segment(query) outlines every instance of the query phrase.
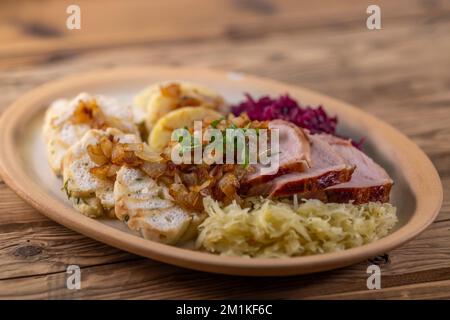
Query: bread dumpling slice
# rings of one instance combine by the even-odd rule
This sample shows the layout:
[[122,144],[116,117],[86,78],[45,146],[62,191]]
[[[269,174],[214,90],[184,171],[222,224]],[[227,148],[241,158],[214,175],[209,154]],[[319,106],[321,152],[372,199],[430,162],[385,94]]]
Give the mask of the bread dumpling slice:
[[101,142],[102,138],[106,138],[114,142],[123,143],[141,143],[140,137],[134,134],[126,134],[117,129],[111,128],[103,130],[92,129],[86,132],[82,138],[66,151],[63,161],[63,178],[64,188],[67,195],[73,204],[77,211],[89,217],[96,218],[105,216],[115,218],[114,211],[114,197],[113,193],[114,183],[114,178],[103,177],[92,173],[92,169],[98,167],[89,154],[88,148],[98,146]]
[[155,181],[140,170],[124,166],[118,171],[114,187],[115,211],[116,217],[120,220],[124,221],[130,229],[140,232],[144,238],[155,241],[168,244],[175,244],[189,240],[196,236],[198,226],[205,218],[204,214],[193,213],[183,209],[175,204],[170,196],[166,187],[158,185]]
[[226,108],[224,100],[219,94],[208,88],[195,83],[185,82],[166,82],[156,84],[144,90],[135,97],[134,102],[137,107],[145,113],[145,122],[147,130],[150,132],[159,119],[168,113],[174,110],[185,107],[201,107],[224,112]]
[[82,138],[85,133],[91,129],[105,129],[108,127],[114,127],[124,132],[138,134],[138,129],[134,122],[134,117],[133,112],[130,106],[122,106],[114,99],[100,95],[94,96],[87,93],[81,93],[71,100],[63,99],[57,100],[47,109],[44,120],[43,133],[44,140],[47,148],[47,157],[51,168],[57,175],[61,175],[61,170],[62,160],[68,148]]

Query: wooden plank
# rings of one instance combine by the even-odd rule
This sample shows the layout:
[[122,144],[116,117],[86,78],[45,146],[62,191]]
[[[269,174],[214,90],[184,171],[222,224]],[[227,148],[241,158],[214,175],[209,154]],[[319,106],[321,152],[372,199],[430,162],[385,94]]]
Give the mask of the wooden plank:
[[445,280],[443,281],[439,281],[402,286],[378,290],[352,292],[333,295],[317,296],[310,297],[310,299],[343,299],[347,300],[364,299],[400,299],[404,300],[419,299],[450,299],[450,280]]
[[42,222],[49,220],[40,214],[34,209],[20,198],[10,189],[6,185],[2,183],[0,186],[0,227],[8,224],[15,223],[21,223]]
[[[145,299],[184,298],[190,299],[245,298],[297,298],[301,295],[306,296],[316,294],[319,290],[327,294],[357,289],[361,290],[365,287],[364,272],[355,272],[355,267],[348,269],[304,277],[296,277],[268,279],[260,278],[247,278],[212,275],[191,271],[187,271],[171,266],[157,266],[151,265],[145,260],[140,260],[132,263],[128,262],[82,269],[82,290],[75,292],[67,290],[65,284],[66,274],[61,272],[42,276],[21,278],[0,281],[0,298],[12,298],[16,297],[33,298],[65,298],[74,297],[87,299],[91,298],[110,299],[120,298],[133,299]],[[328,283],[326,288],[322,288],[324,283]]]
[[[27,298],[40,299],[44,298],[123,299],[165,299],[169,298],[206,299],[220,299],[253,298],[274,299],[279,298],[290,299],[317,298],[321,296],[330,297],[336,297],[347,292],[363,293],[367,291],[366,284],[367,277],[366,270],[368,263],[364,263],[344,269],[313,275],[282,278],[247,278],[215,275],[185,270],[171,266],[154,263],[148,260],[136,260],[112,264],[100,265],[82,269],[81,276],[81,283],[82,289],[78,291],[71,291],[66,288],[67,273],[62,272],[36,276],[8,279],[0,281],[0,298]],[[382,266],[382,281],[383,289],[408,284],[412,285],[447,280],[450,269],[431,269],[423,272],[407,273],[392,276],[386,275]],[[392,298],[401,297],[400,293]],[[370,291],[370,295],[376,294]]]
[[0,279],[19,277],[56,272],[60,272],[75,261],[79,266],[89,266],[139,258],[133,255],[100,243],[68,229],[50,220],[38,212],[16,195],[4,183],[0,188]]
[[14,223],[0,226],[0,238],[1,242],[0,251],[0,279],[23,277],[33,275],[46,274],[66,270],[67,266],[74,263],[81,266],[89,266],[126,260],[138,259],[137,257],[125,252],[100,243],[74,232],[51,221],[47,220],[42,222]]
[[[448,81],[447,68],[450,64],[445,53],[450,50],[450,41],[437,41],[437,39],[448,39],[449,22],[445,21],[433,26],[434,31],[432,35],[419,31],[428,26],[421,23],[415,28],[411,28],[410,23],[393,26],[379,33],[370,33],[366,30],[323,31],[320,38],[315,35],[278,35],[264,41],[235,43],[224,40],[208,44],[164,46],[146,48],[113,50],[64,56],[59,60],[31,60],[29,65],[24,61],[19,61],[22,67],[10,71],[4,66],[5,71],[0,73],[0,85],[6,89],[0,100],[0,108],[4,108],[20,94],[41,83],[67,74],[101,68],[110,68],[116,66],[150,64],[157,63],[178,65],[183,64],[231,69],[252,73],[306,86],[354,103],[388,120],[393,117],[401,118],[402,113],[389,112],[399,109],[409,109],[411,112],[408,118],[412,123],[404,128],[414,130],[414,108],[441,108],[441,113],[445,113],[445,102],[450,99],[442,85]],[[406,45],[397,39],[412,38],[416,40]],[[422,47],[435,47],[434,51],[423,50]],[[384,47],[381,55],[378,47]],[[405,51],[415,53],[405,55]]]
[[[167,0],[149,1],[139,0],[130,5],[129,1],[121,0],[109,1],[107,6],[101,1],[78,1],[82,14],[82,30],[67,30],[65,23],[67,17],[66,8],[72,2],[49,0],[37,2],[28,2],[19,10],[15,7],[16,3],[7,1],[1,3],[0,18],[0,36],[6,45],[0,45],[0,57],[16,57],[20,55],[40,54],[55,51],[80,50],[149,43],[157,44],[178,41],[184,42],[189,41],[209,40],[217,38],[252,38],[274,33],[298,31],[308,29],[326,28],[339,24],[353,22],[365,27],[366,9],[371,2],[367,1],[349,0],[344,7],[338,2],[329,0],[318,3],[294,0],[268,1],[257,1],[251,0],[235,1],[217,0],[219,1],[195,0],[185,1]],[[383,18],[386,23],[394,18],[410,17],[423,17],[428,15],[448,13],[450,6],[444,2],[426,4],[421,1],[411,1],[403,0],[393,1],[381,0],[377,3],[382,7]]]
[[[209,298],[306,298],[319,292],[325,295],[353,291],[365,290],[367,276],[366,271],[369,261],[336,271],[318,274],[268,280],[215,275],[181,269],[153,261],[135,257],[98,243],[52,223],[31,223],[26,229],[20,228],[5,230],[0,227],[2,248],[0,252],[1,269],[0,276],[0,298],[14,297],[39,298],[48,298],[49,293],[54,298],[71,298],[73,293],[65,288],[66,268],[70,263],[82,266],[85,289],[75,294],[79,298],[175,298],[179,297],[204,299]],[[384,288],[402,285],[445,280],[450,273],[449,248],[450,236],[448,232],[450,220],[435,223],[416,239],[389,253],[389,260],[378,259],[382,272],[382,284]],[[264,290],[255,290],[264,282]],[[105,275],[111,280],[105,282]],[[51,294],[43,288],[51,289]],[[152,288],[165,288],[156,291]]]

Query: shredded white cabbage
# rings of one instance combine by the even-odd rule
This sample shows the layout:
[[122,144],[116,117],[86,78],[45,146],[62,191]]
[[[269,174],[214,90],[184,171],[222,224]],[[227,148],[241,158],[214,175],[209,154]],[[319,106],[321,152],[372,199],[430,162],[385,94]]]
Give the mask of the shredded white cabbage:
[[204,207],[209,216],[199,227],[200,232],[195,247],[205,249],[210,252],[233,256],[258,257],[272,258],[308,255],[343,250],[369,243],[387,235],[397,222],[396,208],[388,203],[370,203],[359,205],[331,203],[324,203],[318,200],[306,200],[296,206],[286,202],[276,202],[266,199],[252,199],[253,208],[241,208],[238,204],[234,203],[222,208],[218,202],[209,197],[204,199]]

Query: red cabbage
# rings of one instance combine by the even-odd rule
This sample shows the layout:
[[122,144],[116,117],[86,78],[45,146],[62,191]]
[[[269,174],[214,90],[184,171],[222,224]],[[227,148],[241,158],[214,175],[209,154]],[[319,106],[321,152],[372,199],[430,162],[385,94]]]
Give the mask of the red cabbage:
[[[231,107],[232,113],[237,116],[243,112],[246,112],[251,120],[256,120],[263,121],[277,119],[281,119],[292,122],[300,127],[307,129],[313,134],[324,133],[336,135],[336,128],[338,120],[336,116],[334,117],[329,116],[321,105],[315,108],[308,106],[302,106],[298,104],[296,100],[292,99],[288,94],[282,95],[275,99],[268,96],[264,96],[256,100],[251,95],[246,93],[246,100],[238,104]],[[360,149],[363,143],[363,138],[360,142],[356,143],[352,140],[353,145]]]

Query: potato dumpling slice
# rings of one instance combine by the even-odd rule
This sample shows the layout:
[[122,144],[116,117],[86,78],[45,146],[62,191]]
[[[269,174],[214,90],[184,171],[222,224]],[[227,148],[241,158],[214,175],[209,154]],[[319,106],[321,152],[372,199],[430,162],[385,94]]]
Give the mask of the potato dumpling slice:
[[179,108],[188,107],[203,107],[223,111],[225,107],[224,99],[217,93],[205,87],[194,83],[184,82],[169,82],[154,85],[144,90],[134,98],[134,102],[136,107],[145,113],[145,122],[147,130],[150,132],[159,119],[168,113]]
[[172,132],[176,129],[192,126],[193,122],[197,120],[211,120],[211,121],[222,118],[222,114],[215,110],[203,107],[184,107],[170,112],[157,121],[149,137],[148,142],[151,148],[155,151],[162,151],[167,146],[171,139]]

